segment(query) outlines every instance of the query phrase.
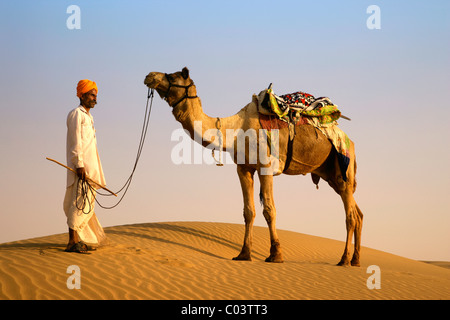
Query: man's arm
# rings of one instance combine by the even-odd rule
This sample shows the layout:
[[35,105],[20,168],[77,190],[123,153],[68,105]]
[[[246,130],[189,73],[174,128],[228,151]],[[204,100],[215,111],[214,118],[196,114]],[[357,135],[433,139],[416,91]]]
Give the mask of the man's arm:
[[81,132],[81,123],[82,121],[80,113],[75,111],[75,112],[70,113],[67,119],[68,136],[67,137],[67,147],[69,152],[69,156],[71,164],[76,168],[77,175],[80,179],[84,179],[86,175],[84,166],[83,155],[82,143]]

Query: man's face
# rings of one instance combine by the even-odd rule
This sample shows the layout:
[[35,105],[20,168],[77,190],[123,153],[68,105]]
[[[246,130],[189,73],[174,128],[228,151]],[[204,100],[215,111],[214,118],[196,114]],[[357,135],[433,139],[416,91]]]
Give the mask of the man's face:
[[83,94],[80,99],[82,105],[85,107],[90,109],[95,107],[94,106],[97,104],[97,90],[95,89],[93,89]]

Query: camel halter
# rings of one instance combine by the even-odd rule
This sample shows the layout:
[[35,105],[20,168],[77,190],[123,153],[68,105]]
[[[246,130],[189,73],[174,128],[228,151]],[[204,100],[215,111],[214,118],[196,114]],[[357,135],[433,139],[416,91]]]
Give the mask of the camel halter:
[[[165,94],[164,93],[164,98],[168,103],[168,96],[172,87],[182,88],[185,89],[185,95],[176,102],[171,107],[175,108],[177,105],[186,99],[194,99],[199,97],[197,95],[193,96],[189,96],[188,92],[190,87],[194,86],[194,83],[191,79],[191,83],[189,85],[185,86],[172,83],[170,77],[166,72],[165,76],[169,84],[169,86]],[[218,166],[223,166],[222,155],[222,151],[223,141],[222,134],[220,130],[221,126],[220,118],[218,117],[216,122],[217,134],[219,141],[219,160],[217,160],[214,153],[216,149],[212,149],[212,156],[216,162],[217,167]]]
[[189,96],[189,94],[188,92],[190,87],[194,86],[194,81],[193,83],[192,79],[190,84],[186,86],[175,84],[171,82],[170,77],[166,72],[165,75],[165,76],[169,84],[169,86],[165,94],[164,93],[164,98],[167,102],[168,100],[168,96],[172,87],[180,88],[184,88],[185,90],[185,95],[172,105],[170,106],[174,108],[185,99],[193,99],[198,97],[197,95],[193,96]]

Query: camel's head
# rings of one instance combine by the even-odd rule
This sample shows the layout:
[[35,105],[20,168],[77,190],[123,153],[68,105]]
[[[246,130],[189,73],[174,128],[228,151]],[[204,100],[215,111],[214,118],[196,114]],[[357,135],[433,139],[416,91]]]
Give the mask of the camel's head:
[[153,89],[157,91],[161,98],[165,99],[169,104],[174,107],[186,97],[196,96],[195,91],[195,87],[192,81],[189,76],[189,71],[185,66],[181,71],[170,74],[157,72],[152,72],[147,75],[144,81],[144,84]]

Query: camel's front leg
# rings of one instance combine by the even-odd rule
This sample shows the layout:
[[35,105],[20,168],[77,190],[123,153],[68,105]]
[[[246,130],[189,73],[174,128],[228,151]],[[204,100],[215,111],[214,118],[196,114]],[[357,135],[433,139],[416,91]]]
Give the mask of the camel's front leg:
[[263,201],[264,208],[263,213],[269,228],[271,245],[270,252],[270,256],[264,261],[269,262],[276,262],[280,263],[284,261],[283,260],[280,244],[277,233],[276,228],[276,211],[273,198],[273,175],[266,175],[259,173],[259,177],[261,186],[261,194]]
[[243,165],[237,165],[237,172],[240,180],[243,196],[244,203],[244,207],[243,211],[245,223],[245,233],[243,246],[241,251],[238,256],[233,258],[233,260],[251,260],[251,250],[253,234],[253,224],[255,216],[254,195],[254,175],[255,169],[247,167]]

